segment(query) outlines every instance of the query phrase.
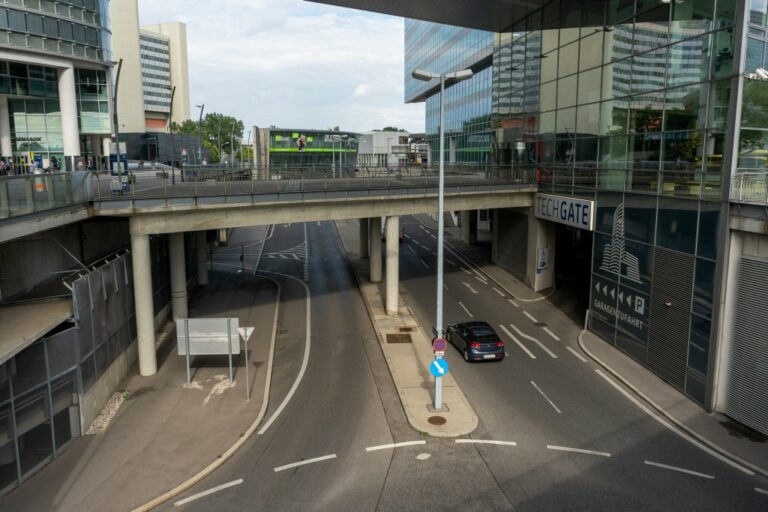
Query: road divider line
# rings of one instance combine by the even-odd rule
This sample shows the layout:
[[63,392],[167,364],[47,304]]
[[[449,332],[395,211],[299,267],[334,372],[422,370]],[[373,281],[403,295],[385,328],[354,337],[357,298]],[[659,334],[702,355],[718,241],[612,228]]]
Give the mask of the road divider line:
[[510,324],[510,327],[515,330],[518,335],[535,343],[552,358],[557,358],[557,355],[550,350],[541,342],[539,340],[524,333],[513,324]]
[[460,300],[458,303],[464,310],[470,318],[474,318],[474,316]]
[[525,346],[522,342],[515,337],[505,326],[500,324],[500,327],[505,333],[510,338],[532,359],[536,359],[536,356],[529,350]]
[[470,283],[464,282],[463,281],[463,285],[469,289],[473,294],[478,294],[479,292],[472,287]]
[[529,318],[533,323],[538,323],[538,320],[529,313],[527,311],[523,311],[523,314]]
[[556,411],[559,414],[561,414],[561,411],[554,403],[539,387],[534,381],[530,381],[531,383],[535,388],[546,400]]
[[491,288],[499,295],[502,297],[506,296],[505,295],[502,291],[495,287]]
[[560,451],[570,452],[584,454],[606,457],[611,457],[611,453],[590,450],[568,447],[552,445],[547,445],[547,449],[551,450]]
[[669,470],[691,475],[700,477],[708,479],[715,479],[715,476],[702,473],[683,468],[668,465],[654,462],[647,460],[643,462],[647,465]]
[[409,245],[407,246],[410,251],[415,255],[417,254],[415,250],[414,250],[412,246]]
[[423,445],[427,442],[423,440],[418,440],[416,441],[411,441],[395,443],[391,443],[387,444],[368,447],[365,448],[366,452],[378,451],[380,450],[393,449],[403,447],[418,445]]
[[455,439],[455,443],[460,444],[484,444],[506,446],[516,446],[517,444],[516,442],[506,441],[486,440],[468,439]]
[[438,238],[433,234],[431,233],[429,234],[431,238],[436,239]]
[[755,486],[755,491],[761,494],[763,494],[768,495],[768,490],[763,489],[756,487]]
[[582,362],[586,363],[587,359],[580,354],[571,347],[566,345],[566,349],[569,351]]
[[754,476],[755,472],[722,455],[716,451],[674,426],[633,396],[599,369],[595,369],[595,372],[615,389],[633,403],[639,408],[666,428],[705,452],[734,468],[750,476]]
[[514,306],[514,307],[519,308],[519,306],[516,301],[510,298],[511,299],[507,299],[508,302]]
[[335,454],[331,454],[323,456],[292,463],[277,467],[274,468],[274,472],[279,472],[296,467],[315,463],[336,458],[338,456]]
[[461,270],[468,275],[472,275],[472,272],[464,267],[461,267]]
[[444,261],[453,266],[457,266],[456,262],[453,262],[455,261],[448,259],[444,259],[446,260]]
[[422,259],[424,258],[419,257],[419,261],[428,269],[430,268],[428,264]]
[[217,492],[243,483],[243,479],[241,478],[212,488],[207,490],[190,496],[184,499],[174,502],[174,506],[178,507],[196,500],[209,495]]
[[485,285],[489,284],[488,283],[488,282],[483,280],[480,278],[476,276],[475,277],[476,281],[477,280],[481,283]]
[[543,327],[542,329],[551,337],[555,340],[557,341],[561,341],[559,337],[547,327]]

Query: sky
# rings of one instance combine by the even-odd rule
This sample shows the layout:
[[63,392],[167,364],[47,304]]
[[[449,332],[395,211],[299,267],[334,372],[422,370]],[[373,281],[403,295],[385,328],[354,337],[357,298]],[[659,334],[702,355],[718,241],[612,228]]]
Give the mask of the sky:
[[424,104],[403,104],[403,19],[298,0],[229,0],[218,2],[207,0],[139,0],[140,24],[180,21],[187,24],[188,54],[192,117],[197,118],[200,110],[194,106],[205,103],[205,112],[219,112],[243,120],[247,131],[251,126],[311,129],[325,129],[337,126],[342,130],[362,132],[394,125],[412,132],[424,132]]

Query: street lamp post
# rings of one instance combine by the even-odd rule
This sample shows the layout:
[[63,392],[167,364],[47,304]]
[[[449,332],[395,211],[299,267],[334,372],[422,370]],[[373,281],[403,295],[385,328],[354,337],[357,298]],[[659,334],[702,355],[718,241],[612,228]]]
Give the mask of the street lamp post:
[[122,57],[117,63],[113,96],[114,136],[117,156],[116,162],[119,180],[122,182],[122,175],[120,161],[119,125],[117,105],[118,91],[120,76],[123,61]]
[[[474,72],[470,69],[449,73],[440,74],[418,69],[411,74],[414,79],[425,81],[440,79],[440,99],[439,103],[440,117],[439,122],[440,126],[439,135],[439,183],[438,206],[438,230],[437,283],[436,291],[437,297],[435,335],[440,338],[444,337],[443,320],[443,294],[444,252],[444,130],[445,117],[444,112],[444,97],[446,82],[450,85],[472,77]],[[434,406],[435,410],[442,410],[442,377],[435,377],[435,393]],[[436,354],[435,359],[442,359],[442,355]]]
[[202,125],[203,113],[205,105],[203,104],[201,105],[196,105],[196,107],[200,108],[200,112],[198,126],[199,137],[198,158],[198,166],[202,160]]

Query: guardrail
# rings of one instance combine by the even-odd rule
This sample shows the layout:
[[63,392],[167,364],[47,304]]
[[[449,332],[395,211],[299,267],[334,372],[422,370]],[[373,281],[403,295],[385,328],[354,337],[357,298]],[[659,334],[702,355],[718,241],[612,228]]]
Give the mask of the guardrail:
[[87,171],[76,171],[13,176],[6,176],[0,177],[0,219],[39,212],[52,209],[86,203],[92,200],[93,195],[92,180],[92,173]]
[[768,206],[768,172],[746,172],[744,173],[738,173],[732,177],[730,198],[732,202]]

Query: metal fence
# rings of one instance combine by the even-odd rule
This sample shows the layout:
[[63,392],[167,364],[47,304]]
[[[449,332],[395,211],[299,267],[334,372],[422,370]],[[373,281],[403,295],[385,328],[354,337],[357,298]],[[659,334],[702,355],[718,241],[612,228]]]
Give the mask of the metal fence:
[[748,172],[744,173],[739,173],[732,177],[731,192],[731,201],[741,203],[768,206],[768,172]]
[[93,199],[92,178],[92,173],[85,171],[77,171],[0,177],[0,219],[22,215],[89,202]]

